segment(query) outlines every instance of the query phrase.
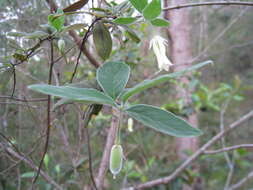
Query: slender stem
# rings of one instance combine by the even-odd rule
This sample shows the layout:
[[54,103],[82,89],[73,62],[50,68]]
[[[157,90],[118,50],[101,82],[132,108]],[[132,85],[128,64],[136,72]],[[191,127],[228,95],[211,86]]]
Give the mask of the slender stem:
[[234,150],[242,148],[253,148],[253,144],[240,144],[242,145],[237,145],[229,147],[221,148],[223,149],[213,150],[205,151],[204,154],[215,154],[225,152]]
[[94,107],[94,105],[90,105],[85,113],[84,122],[84,126],[87,142],[88,151],[89,163],[89,171],[91,180],[93,184],[95,190],[98,190],[97,187],[93,173],[92,162],[92,157],[90,141],[90,137],[88,127],[89,122],[91,119],[93,113]]
[[[51,123],[51,97],[52,96],[48,95],[47,106],[47,125],[46,136],[46,140],[43,154],[39,165],[37,173],[35,177],[32,182],[32,190],[34,186],[34,185],[40,174],[40,171],[42,167],[45,156],[48,150],[49,142],[50,133]],[[52,82],[53,67],[54,63],[54,52],[53,45],[53,41],[51,38],[50,43],[50,51],[51,49],[50,58],[50,66],[49,73],[48,84],[50,85]]]
[[214,1],[216,2],[211,2],[195,3],[191,3],[175,5],[163,8],[163,11],[166,11],[176,9],[187,8],[192,7],[205,6],[222,5],[228,5],[226,6],[230,5],[243,6],[253,6],[253,2],[234,1]]

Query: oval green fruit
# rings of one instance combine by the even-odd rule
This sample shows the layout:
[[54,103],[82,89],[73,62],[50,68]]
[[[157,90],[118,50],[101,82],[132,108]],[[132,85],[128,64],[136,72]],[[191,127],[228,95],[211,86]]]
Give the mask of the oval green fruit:
[[104,60],[108,59],[111,53],[112,49],[112,40],[111,35],[108,29],[104,24],[102,21],[98,21],[95,25],[93,29],[93,39],[95,46],[97,52],[100,57]]
[[122,145],[113,145],[112,150],[111,148],[110,161],[110,170],[113,175],[113,178],[115,178],[117,174],[121,171],[122,167],[123,159],[123,150],[121,146]]

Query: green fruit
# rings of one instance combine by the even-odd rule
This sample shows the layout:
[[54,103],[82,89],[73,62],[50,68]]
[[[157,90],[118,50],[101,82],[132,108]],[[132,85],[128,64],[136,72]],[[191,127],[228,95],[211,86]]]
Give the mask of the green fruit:
[[108,29],[104,24],[103,22],[99,21],[95,24],[95,25],[93,29],[93,39],[95,46],[97,52],[100,57],[104,60],[108,59],[111,53],[112,49],[112,40],[111,35]]
[[117,174],[121,171],[122,167],[123,159],[123,150],[121,146],[122,145],[113,145],[112,150],[111,148],[110,161],[110,170],[113,175],[114,179],[115,178]]

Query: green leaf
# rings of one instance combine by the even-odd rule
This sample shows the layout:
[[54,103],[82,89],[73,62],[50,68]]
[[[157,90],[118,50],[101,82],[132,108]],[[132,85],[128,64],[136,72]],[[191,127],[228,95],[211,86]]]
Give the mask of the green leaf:
[[137,34],[130,28],[129,27],[125,25],[121,25],[121,27],[123,27],[126,31],[127,36],[130,36],[128,37],[134,41],[134,42],[139,43],[141,41]]
[[97,69],[97,80],[103,91],[114,99],[116,99],[123,90],[125,87],[128,81],[130,73],[130,67],[124,63],[122,62],[107,62]]
[[198,129],[194,128],[184,120],[178,117],[172,113],[153,106],[141,104],[137,105],[134,105],[125,110],[130,116],[139,121],[144,125],[152,128],[160,132],[170,135],[178,137],[192,137],[201,135],[203,133]]
[[30,178],[34,177],[35,173],[36,172],[27,172],[22,174],[21,173],[21,178]]
[[93,29],[93,39],[98,55],[104,60],[106,60],[110,56],[112,49],[112,41],[110,33],[106,26],[101,22],[100,21],[96,23]]
[[[61,31],[64,25],[64,18],[65,18],[63,10],[59,9],[58,9],[56,14],[51,14],[48,16],[48,20],[49,24],[53,27],[58,31]],[[60,15],[62,16],[57,16]]]
[[31,39],[42,38],[47,37],[49,34],[45,32],[41,31],[36,31],[32,33],[18,32],[9,32],[8,35],[11,36],[18,37],[22,37],[27,39]]
[[175,78],[177,78],[183,75],[188,72],[193,71],[213,62],[209,60],[210,61],[207,61],[197,64],[182,71],[172,73],[159,76],[151,80],[145,80],[142,82],[131,88],[126,90],[121,96],[121,99],[125,102],[128,98],[149,88],[153,87],[169,80]]
[[150,21],[153,26],[162,27],[168,27],[170,24],[171,23],[167,21],[167,20],[159,18],[157,18],[155,19]]
[[130,24],[136,21],[137,19],[138,18],[130,17],[120,17],[116,19],[113,21],[113,22],[117,24],[127,24],[125,25]]
[[86,26],[88,25],[83,23],[84,24],[79,23],[81,24],[75,24],[69,25],[64,27],[62,32],[67,32],[71,30],[76,30],[85,29],[85,25]]
[[154,19],[160,15],[161,11],[161,0],[152,0],[152,2],[146,6],[144,10],[143,11],[143,15],[145,19],[150,20]]
[[147,0],[130,0],[131,4],[140,12],[142,12],[142,10],[146,7],[147,3]]
[[41,84],[34,84],[36,85],[31,85],[27,87],[35,91],[45,94],[59,97],[64,98],[71,100],[94,103],[101,104],[106,104],[114,106],[116,106],[116,104],[111,97],[110,97],[99,91],[95,89],[89,88],[81,88],[66,86],[57,86]]

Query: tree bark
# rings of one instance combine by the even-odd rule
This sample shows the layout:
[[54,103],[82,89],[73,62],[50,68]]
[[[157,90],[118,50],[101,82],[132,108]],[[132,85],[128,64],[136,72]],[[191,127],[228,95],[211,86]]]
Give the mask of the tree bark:
[[[173,10],[165,12],[165,17],[170,20],[170,25],[168,29],[168,33],[170,41],[170,46],[172,63],[175,64],[174,71],[184,70],[185,68],[190,66],[190,65],[183,64],[190,60],[192,56],[191,47],[190,34],[189,13],[189,9],[180,9],[178,10]],[[188,156],[185,151],[195,152],[198,147],[198,138],[176,138],[176,149],[179,160],[185,160]],[[188,107],[192,105],[191,95],[191,91],[188,89],[180,86],[176,86],[176,98],[184,100],[184,107]],[[198,125],[198,120],[196,112],[192,112],[191,114],[187,115],[185,119],[195,127]],[[166,8],[169,5],[174,5],[178,4],[187,3],[187,0],[164,0]],[[188,75],[179,79],[179,83],[183,83],[186,88],[190,81]],[[185,190],[196,189],[198,188],[194,188],[195,184],[191,187],[184,185],[183,188]]]

